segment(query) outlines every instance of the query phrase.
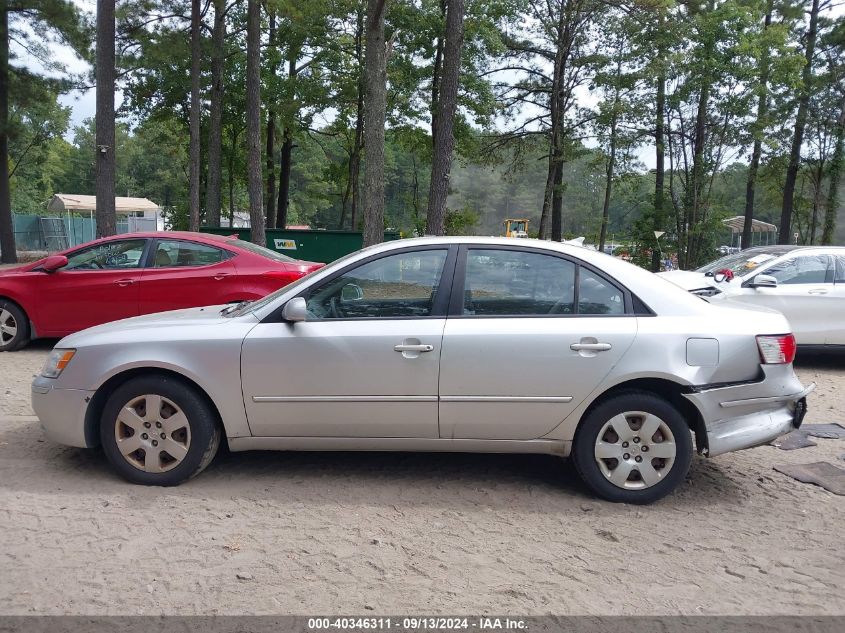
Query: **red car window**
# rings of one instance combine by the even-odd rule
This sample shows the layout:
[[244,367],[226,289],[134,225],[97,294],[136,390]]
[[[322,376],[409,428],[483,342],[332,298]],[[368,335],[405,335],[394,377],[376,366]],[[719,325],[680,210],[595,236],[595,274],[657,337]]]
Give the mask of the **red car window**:
[[138,268],[146,245],[146,239],[132,239],[128,240],[118,240],[102,243],[82,249],[73,253],[68,256],[68,263],[63,270],[94,270],[109,269],[109,270]]
[[231,257],[231,253],[225,250],[208,245],[178,240],[160,240],[157,244],[153,260],[153,268],[160,268],[204,266],[219,263]]

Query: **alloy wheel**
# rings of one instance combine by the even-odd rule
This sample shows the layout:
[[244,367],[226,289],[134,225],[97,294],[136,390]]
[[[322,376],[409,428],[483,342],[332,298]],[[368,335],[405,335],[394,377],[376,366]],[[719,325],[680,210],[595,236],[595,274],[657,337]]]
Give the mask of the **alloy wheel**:
[[641,490],[653,486],[661,481],[670,471],[677,455],[677,449],[674,436],[665,421],[655,415],[639,411],[631,411],[614,416],[603,426],[596,439],[594,453],[596,461],[602,474],[617,487],[630,490]]
[[187,455],[191,440],[190,424],[186,416],[179,406],[167,398],[152,393],[133,398],[122,407],[115,422],[115,436],[118,449],[126,461],[140,470],[151,473],[159,473],[169,471],[179,465]]
[[12,313],[5,309],[0,309],[0,345],[7,345],[17,336],[18,330],[18,325],[17,321]]

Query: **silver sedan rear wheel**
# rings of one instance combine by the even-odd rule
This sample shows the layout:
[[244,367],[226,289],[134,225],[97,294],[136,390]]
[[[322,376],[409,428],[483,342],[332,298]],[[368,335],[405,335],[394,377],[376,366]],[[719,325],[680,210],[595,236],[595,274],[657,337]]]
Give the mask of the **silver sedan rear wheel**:
[[129,400],[121,409],[115,422],[115,436],[120,454],[133,466],[147,473],[161,473],[173,469],[181,463],[187,454],[191,444],[191,434],[189,421],[179,406],[170,400],[159,395],[146,394]]
[[573,439],[572,456],[577,471],[587,486],[598,495],[610,501],[641,504],[655,501],[667,495],[684,481],[693,455],[691,431],[681,410],[671,402],[652,392],[626,390],[607,396],[588,411],[581,421]]
[[659,483],[671,469],[674,463],[677,451],[674,435],[665,421],[653,414],[640,411],[629,411],[617,415],[607,421],[598,434],[595,443],[595,459],[600,470],[609,481],[620,488],[631,490],[641,490]]

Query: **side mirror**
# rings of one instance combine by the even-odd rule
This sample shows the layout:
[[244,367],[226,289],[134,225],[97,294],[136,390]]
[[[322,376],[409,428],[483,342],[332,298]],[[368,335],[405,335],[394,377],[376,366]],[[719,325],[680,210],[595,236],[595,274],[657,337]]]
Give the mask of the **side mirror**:
[[748,287],[757,288],[775,288],[778,286],[778,282],[776,278],[772,276],[763,274],[759,274],[754,277]]
[[306,300],[302,297],[296,297],[288,301],[283,310],[282,316],[286,321],[291,322],[305,321],[308,314]]
[[67,265],[68,261],[67,257],[63,255],[54,255],[46,258],[44,262],[40,267],[41,270],[47,273],[53,273]]

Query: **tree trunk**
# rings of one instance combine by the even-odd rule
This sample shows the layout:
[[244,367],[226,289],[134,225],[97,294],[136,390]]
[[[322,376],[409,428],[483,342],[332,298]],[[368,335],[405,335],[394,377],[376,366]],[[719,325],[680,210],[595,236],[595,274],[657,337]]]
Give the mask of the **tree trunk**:
[[214,8],[215,14],[212,38],[211,69],[211,85],[208,148],[208,168],[206,182],[206,225],[211,226],[220,226],[221,208],[222,200],[221,191],[222,169],[222,122],[225,21],[226,0],[214,0]]
[[453,131],[457,102],[460,74],[461,53],[463,42],[464,0],[448,0],[442,74],[439,83],[438,105],[431,178],[428,204],[426,233],[430,235],[443,235],[445,231],[446,206],[451,165],[455,142]]
[[792,242],[791,228],[794,205],[794,194],[801,158],[801,151],[808,114],[809,102],[811,94],[812,71],[818,27],[819,7],[819,0],[812,0],[812,4],[805,56],[805,64],[802,75],[802,83],[788,167],[784,187],[782,207],[778,237],[778,244],[788,244]]
[[[756,122],[753,127],[754,141],[751,160],[749,164],[746,187],[745,215],[741,243],[743,249],[750,248],[752,244],[752,233],[755,197],[756,182],[762,151],[762,137],[766,127],[766,120],[768,113],[768,88],[770,57],[768,44],[766,41],[760,64],[760,81]],[[764,42],[772,20],[773,0],[768,0],[764,22],[763,37]]]
[[552,198],[551,221],[551,240],[557,242],[562,241],[562,205],[563,183],[563,161],[561,156],[555,161],[554,180],[554,186]]
[[200,0],[191,0],[191,64],[189,132],[189,231],[198,231],[200,223],[200,86],[201,61]]
[[839,201],[839,190],[843,166],[845,162],[845,97],[843,97],[835,130],[835,148],[831,159],[829,173],[829,189],[825,207],[825,215],[821,242],[824,246],[833,244]]
[[234,187],[235,171],[234,166],[237,149],[237,141],[238,133],[236,128],[232,125],[231,130],[231,146],[228,159],[228,180],[229,202],[229,211],[228,226],[232,229],[234,222],[235,205],[234,198]]
[[[712,79],[709,74],[702,78],[702,83],[694,127],[692,171],[686,194],[687,200],[687,210],[689,214],[689,230],[687,234],[687,253],[686,261],[696,264],[698,260],[698,242],[696,227],[701,219],[701,197],[704,185],[705,167],[705,159],[704,152],[706,140],[706,126],[710,94],[712,87],[711,83]],[[709,59],[712,53],[712,48],[709,48],[705,54],[705,58]]]
[[612,191],[613,180],[615,165],[617,142],[617,129],[618,115],[620,104],[620,88],[619,83],[622,69],[623,53],[621,46],[619,47],[615,78],[614,95],[610,126],[610,142],[608,162],[606,168],[606,184],[599,240],[599,251],[603,252],[605,246],[609,221],[609,208]]
[[274,140],[275,134],[275,113],[268,107],[266,136],[266,150],[265,163],[267,172],[266,179],[266,219],[268,228],[276,228],[276,214],[277,210],[276,203],[275,158]]
[[265,227],[264,208],[262,198],[261,137],[260,102],[260,18],[261,6],[259,0],[248,0],[247,27],[247,62],[246,95],[247,148],[248,154],[247,169],[251,227],[251,242],[265,246]]
[[[666,84],[666,76],[665,69],[661,67],[657,79],[655,126],[656,171],[655,178],[654,213],[652,220],[652,230],[656,232],[663,231],[665,222],[665,132]],[[651,268],[652,272],[659,272],[661,264],[658,238],[654,237],[657,248],[652,248]]]
[[292,160],[293,141],[290,135],[291,131],[287,128],[284,133],[284,140],[281,148],[279,186],[276,223],[274,228],[286,228],[288,221],[288,217]]
[[[277,210],[274,227],[285,229],[288,220],[288,216],[293,143],[292,130],[289,125],[283,132],[284,141],[281,150],[280,161],[279,190],[277,204]],[[291,81],[297,75],[296,64],[298,55],[293,48],[290,49],[288,63],[288,77]]]
[[359,182],[361,147],[363,130],[363,115],[365,84],[364,79],[363,45],[365,12],[362,4],[358,1],[356,8],[355,54],[357,74],[357,83],[355,132],[347,169],[347,183],[342,202],[341,214],[338,224],[339,230],[344,230],[346,225],[347,205],[351,201],[351,231],[355,228],[355,219],[359,198]]
[[96,50],[96,112],[95,120],[96,184],[96,233],[98,238],[116,235],[115,184],[115,110],[114,104],[115,86],[115,5],[114,0],[98,0],[97,5]]
[[555,184],[555,166],[557,162],[555,155],[557,150],[555,146],[556,142],[553,130],[552,137],[547,165],[547,178],[544,191],[543,202],[538,232],[539,239],[548,240],[550,237],[550,225],[552,200]]
[[[442,32],[437,35],[432,77],[430,113],[431,119],[431,131],[432,149],[434,149],[436,137],[440,84],[443,59],[444,37]],[[446,20],[447,0],[440,0],[441,17],[445,24]]]
[[350,230],[355,231],[358,211],[360,207],[360,179],[361,159],[363,147],[364,119],[364,98],[366,90],[366,82],[364,72],[364,29],[365,13],[361,4],[359,2],[357,14],[355,51],[358,75],[357,90],[356,117],[354,145],[354,156],[350,161],[351,201],[350,224]]
[[609,221],[609,207],[611,198],[614,172],[615,166],[616,144],[616,123],[615,116],[611,129],[610,153],[607,164],[606,171],[606,184],[599,240],[599,251],[604,252]]
[[8,163],[8,114],[9,58],[8,21],[7,3],[3,2],[0,12],[0,263],[17,263],[17,257],[10,194]]
[[555,223],[553,219],[555,204],[555,200],[562,202],[558,188],[562,180],[562,162],[563,158],[562,145],[562,128],[563,82],[566,70],[568,50],[567,44],[569,40],[570,26],[568,11],[561,5],[557,28],[557,38],[551,90],[549,102],[551,126],[547,178],[544,194],[539,230],[539,239],[549,239],[551,226]]
[[355,230],[357,213],[360,203],[360,171],[363,128],[363,90],[358,97],[355,131],[352,150],[349,158],[347,188],[339,224],[339,229],[344,230],[346,225],[346,206],[347,200],[351,200],[350,209],[350,230]]
[[364,210],[364,223],[363,246],[368,246],[383,241],[385,200],[384,161],[385,124],[386,112],[386,71],[387,55],[385,38],[384,17],[386,0],[368,0],[366,24],[365,71],[366,78],[364,144],[366,154],[364,168],[364,195],[367,203]]
[[357,106],[355,137],[355,154],[350,167],[350,175],[352,190],[352,194],[350,218],[350,230],[355,231],[356,229],[357,216],[361,201],[360,188],[360,179],[361,157],[363,149],[364,117],[364,91],[363,86],[359,88],[359,94]]
[[[274,145],[275,137],[275,114],[272,103],[267,105],[266,142],[266,153],[265,158],[266,172],[266,222],[268,228],[276,228],[276,206]],[[269,25],[268,42],[269,46],[276,46],[276,28],[275,13],[271,11],[269,17]],[[277,73],[278,69],[275,63],[271,71],[273,78]]]

